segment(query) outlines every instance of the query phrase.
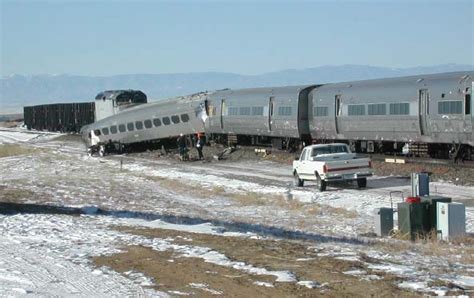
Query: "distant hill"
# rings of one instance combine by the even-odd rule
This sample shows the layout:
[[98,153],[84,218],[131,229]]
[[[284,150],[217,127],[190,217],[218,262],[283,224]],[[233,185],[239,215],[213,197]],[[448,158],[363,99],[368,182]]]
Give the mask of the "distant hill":
[[1,78],[0,92],[1,106],[0,114],[17,112],[21,112],[23,106],[59,102],[71,102],[92,101],[99,92],[111,89],[139,89],[146,93],[150,101],[207,90],[213,90],[227,88],[238,88],[291,85],[338,82],[356,80],[403,76],[408,75],[425,74],[466,70],[474,70],[474,65],[445,64],[433,66],[408,68],[393,68],[357,65],[326,66],[304,69],[291,69],[257,75],[244,75],[214,72],[166,74],[133,74],[97,77],[91,76],[61,75],[14,75]]

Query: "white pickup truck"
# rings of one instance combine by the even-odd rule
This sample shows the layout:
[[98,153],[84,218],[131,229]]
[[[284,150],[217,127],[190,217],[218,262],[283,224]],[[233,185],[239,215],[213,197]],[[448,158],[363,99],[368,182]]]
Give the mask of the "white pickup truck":
[[327,183],[333,181],[345,181],[356,180],[359,188],[366,187],[368,177],[372,175],[371,166],[371,162],[369,158],[357,158],[355,153],[351,153],[348,145],[341,143],[334,143],[330,144],[322,144],[306,146],[297,160],[293,161],[293,173],[295,186],[303,186],[305,180],[311,180],[316,181],[317,187],[320,191],[326,190]]

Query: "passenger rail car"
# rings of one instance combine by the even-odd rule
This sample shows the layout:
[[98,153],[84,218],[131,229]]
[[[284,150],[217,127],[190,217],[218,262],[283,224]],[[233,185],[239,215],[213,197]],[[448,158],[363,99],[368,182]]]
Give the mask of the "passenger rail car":
[[108,144],[118,144],[121,148],[136,143],[144,142],[178,136],[180,133],[187,134],[191,134],[204,131],[204,123],[207,117],[205,104],[205,100],[201,99],[206,94],[197,94],[190,96],[177,98],[169,100],[146,104],[132,107],[112,116],[105,118],[94,123],[83,127],[81,131],[83,139],[87,147],[102,146]]
[[[449,73],[430,75],[330,84],[325,85],[313,90],[310,94],[309,109],[312,114],[310,129],[313,139],[320,140],[344,140],[360,144],[361,140],[374,141],[378,144],[398,142],[399,146],[408,143],[445,144],[445,149],[453,144],[457,147],[461,144],[474,146],[473,129],[473,116],[471,100],[473,84],[473,72],[465,73]],[[431,146],[432,153],[441,147]]]
[[239,137],[252,137],[251,143],[255,144],[261,142],[262,137],[270,138],[277,140],[284,138],[291,139],[310,139],[308,107],[308,95],[317,85],[306,85],[304,86],[296,86],[269,88],[258,88],[235,90],[226,90],[214,92],[208,96],[208,112],[209,118],[206,124],[206,133],[216,135],[226,135],[233,134]]

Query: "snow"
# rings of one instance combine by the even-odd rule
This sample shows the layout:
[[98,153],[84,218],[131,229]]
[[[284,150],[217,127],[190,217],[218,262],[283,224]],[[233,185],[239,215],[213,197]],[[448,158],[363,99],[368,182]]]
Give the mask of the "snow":
[[[116,231],[113,226],[145,227],[230,237],[302,239],[315,242],[313,248],[319,256],[363,263],[368,270],[354,268],[343,273],[365,280],[382,279],[377,273],[390,273],[405,279],[397,286],[419,292],[445,295],[447,288],[430,286],[430,281],[439,280],[467,287],[474,287],[474,278],[465,272],[474,272],[474,264],[463,264],[459,256],[422,254],[418,251],[381,251],[374,243],[398,244],[399,240],[370,238],[362,236],[373,231],[373,209],[391,206],[390,191],[400,190],[407,194],[410,190],[410,180],[398,177],[372,177],[365,191],[343,185],[330,186],[325,193],[315,192],[311,183],[302,188],[292,188],[291,167],[266,161],[250,161],[184,164],[164,159],[148,159],[131,156],[112,156],[100,159],[87,156],[80,145],[50,141],[59,134],[32,133],[16,129],[1,129],[0,144],[15,143],[49,149],[33,155],[0,158],[0,194],[3,187],[33,192],[35,196],[27,197],[23,203],[65,206],[80,214],[74,217],[62,212],[26,213],[0,216],[0,296],[15,296],[29,294],[40,296],[143,296],[194,295],[179,291],[160,292],[150,287],[158,283],[139,272],[129,271],[121,274],[108,268],[96,268],[91,261],[92,257],[113,254],[130,245],[140,245],[159,251],[171,250],[180,258],[199,258],[206,262],[235,269],[249,274],[274,276],[276,282],[294,283],[309,288],[319,288],[324,286],[315,281],[301,281],[289,270],[272,270],[233,260],[224,254],[207,247],[177,244],[170,239],[148,238]],[[473,187],[458,186],[445,182],[434,182],[430,184],[432,193],[449,196],[466,203],[466,232],[474,233]],[[308,207],[319,207],[311,217],[273,203],[277,198],[287,203],[298,202]],[[249,193],[266,204],[253,206],[238,205],[227,196]],[[159,183],[150,183],[161,179],[185,184],[190,189],[182,191],[161,187]],[[213,295],[226,295],[204,284],[190,284]],[[275,287],[272,283],[254,282],[261,287]],[[334,213],[332,208],[341,208],[342,214]],[[314,259],[299,258],[300,263]],[[224,190],[212,195],[215,188]],[[204,196],[202,190],[212,194]]]
[[4,144],[23,143],[27,142],[38,141],[39,139],[43,140],[47,140],[56,137],[60,135],[59,133],[43,132],[35,132],[23,131],[16,128],[0,128],[0,144]]

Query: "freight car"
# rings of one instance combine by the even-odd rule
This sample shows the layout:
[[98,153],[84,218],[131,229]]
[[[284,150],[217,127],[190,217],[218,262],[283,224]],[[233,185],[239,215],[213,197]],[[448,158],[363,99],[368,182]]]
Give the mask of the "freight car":
[[28,129],[67,132],[79,132],[81,127],[87,124],[94,122],[94,115],[95,107],[94,103],[66,103],[62,104],[53,104],[30,106],[24,107],[24,123]]
[[[91,146],[91,132],[99,132],[97,145],[113,142],[130,144],[175,136],[204,130],[210,139],[231,142],[246,142],[254,144],[270,143],[277,147],[291,148],[302,143],[317,142],[347,142],[358,152],[392,151],[399,152],[404,145],[420,144],[429,155],[471,156],[474,143],[471,100],[474,72],[456,72],[439,74],[340,83],[270,88],[258,88],[235,90],[228,89],[207,93],[189,100],[173,99],[162,103],[146,104],[115,115],[83,128],[83,137],[87,145]],[[172,115],[178,116],[184,110],[205,113],[205,121],[194,121],[184,126],[151,126],[149,121],[157,117],[161,120]],[[112,126],[125,125],[120,133],[103,134],[104,130],[110,133]]]

